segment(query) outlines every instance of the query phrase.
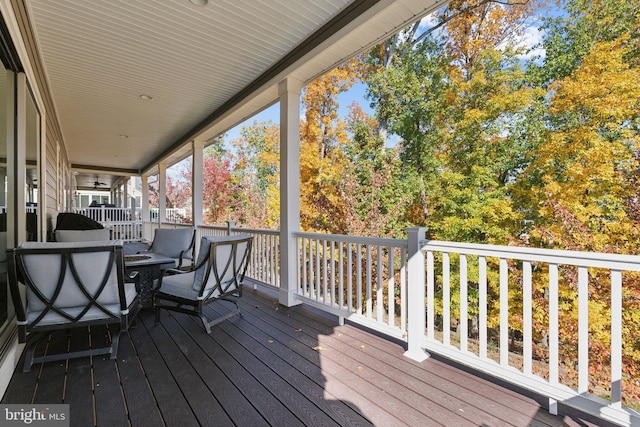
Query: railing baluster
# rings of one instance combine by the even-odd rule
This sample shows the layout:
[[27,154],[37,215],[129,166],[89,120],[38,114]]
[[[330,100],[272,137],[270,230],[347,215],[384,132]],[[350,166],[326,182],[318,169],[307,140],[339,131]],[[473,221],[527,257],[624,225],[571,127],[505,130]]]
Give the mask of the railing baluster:
[[589,296],[588,281],[588,272],[586,267],[579,267],[578,270],[578,393],[584,393],[588,392],[589,381],[588,370],[589,360],[588,353],[589,349],[588,342],[589,331],[588,320],[588,300]]
[[531,263],[525,260],[523,263],[523,372],[526,374],[532,374],[532,270]]
[[303,295],[309,297],[309,285],[307,281],[307,243],[306,243],[308,239],[304,238],[299,239],[302,247],[302,292]]
[[383,282],[382,249],[381,245],[377,245],[376,271],[377,269],[376,292],[376,320],[379,322],[383,322]]
[[468,310],[467,269],[467,259],[466,255],[462,254],[460,256],[460,309],[459,324],[458,331],[459,329],[460,349],[462,351],[467,351],[468,347]]
[[623,346],[622,337],[622,271],[612,270],[611,273],[611,405],[620,409],[622,400],[622,350]]
[[334,251],[335,247],[334,245],[335,241],[330,241],[330,251],[329,255],[330,265],[330,285],[331,289],[330,290],[331,306],[336,307],[335,288],[335,256]]
[[347,260],[348,258],[347,265],[347,296],[349,313],[353,312],[354,307],[353,298],[353,290],[352,261],[353,257],[352,244],[347,242]]
[[450,255],[446,252],[442,252],[443,260],[443,298],[442,296],[443,302],[443,342],[446,346],[450,344],[450,271]]
[[357,293],[356,297],[357,301],[357,313],[361,316],[363,312],[362,301],[362,246],[359,242],[356,247],[357,252],[356,253],[356,287]]
[[508,264],[506,259],[500,258],[499,266],[500,274],[500,306],[499,310],[500,316],[500,364],[503,366],[508,366],[508,347],[509,333],[508,310]]
[[372,289],[372,262],[371,247],[368,243],[366,246],[366,306],[366,317],[370,320],[372,317],[372,306],[373,302]]
[[307,282],[308,290],[308,297],[313,299],[313,286],[315,279],[313,272],[314,259],[313,256],[313,243],[311,237],[308,240],[308,258],[306,267],[308,272]]
[[315,286],[314,290],[315,294],[315,299],[318,301],[320,297],[321,274],[320,255],[320,244],[318,239],[314,239],[315,245]]
[[395,281],[394,250],[392,247],[388,247],[388,266],[387,273],[388,271],[387,286],[388,310],[388,326],[394,326],[395,322]]
[[486,257],[482,256],[478,256],[479,270],[479,344],[479,357],[483,359],[487,359],[487,266]]
[[435,275],[434,268],[434,255],[432,251],[427,251],[426,255],[427,265],[427,337],[432,340],[435,339],[435,290],[434,279]]
[[338,265],[339,270],[338,275],[339,299],[338,304],[340,309],[344,309],[344,267],[343,269],[344,263],[344,246],[343,242],[339,242],[338,247],[338,252],[339,256]]
[[400,327],[402,331],[407,331],[407,277],[406,268],[407,260],[406,251],[404,248],[400,248],[401,259],[400,264],[400,293],[401,323]]
[[548,292],[549,310],[549,335],[548,339],[549,345],[549,380],[551,384],[557,384],[559,380],[559,303],[558,299],[559,295],[558,282],[558,264],[549,264],[549,288]]
[[323,303],[327,304],[328,282],[328,271],[327,248],[327,241],[322,239],[322,282],[323,286],[322,291],[322,297]]

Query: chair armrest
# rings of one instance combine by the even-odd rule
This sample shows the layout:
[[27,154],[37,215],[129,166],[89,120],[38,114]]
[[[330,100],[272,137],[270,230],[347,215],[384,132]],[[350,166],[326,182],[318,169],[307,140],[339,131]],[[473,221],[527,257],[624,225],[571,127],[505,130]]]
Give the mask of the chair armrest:
[[125,281],[126,282],[130,282],[128,283],[134,282],[135,286],[137,292],[140,292],[140,281],[139,272],[137,271],[133,271],[131,272],[126,274]]

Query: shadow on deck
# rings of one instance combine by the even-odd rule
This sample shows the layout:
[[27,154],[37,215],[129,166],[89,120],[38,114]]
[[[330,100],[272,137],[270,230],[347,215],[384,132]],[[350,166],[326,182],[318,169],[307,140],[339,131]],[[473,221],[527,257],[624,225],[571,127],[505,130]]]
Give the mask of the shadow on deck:
[[[152,311],[142,311],[136,327],[122,335],[117,361],[111,361],[105,356],[34,365],[32,372],[22,374],[20,362],[1,403],[66,403],[70,405],[71,426],[196,426],[325,425],[348,426],[376,425],[381,426],[495,426],[514,425],[518,426],[603,425],[600,421],[570,411],[561,416],[551,416],[542,405],[545,399],[523,393],[435,357],[418,364],[402,356],[404,350],[401,345],[377,336],[352,325],[337,326],[335,320],[305,306],[286,308],[279,306],[276,298],[247,289],[240,303],[245,316],[235,317],[216,326],[209,337],[197,319],[184,315],[163,311],[161,324],[155,326]],[[58,332],[51,334],[47,351],[101,344],[109,339],[108,329],[94,328],[72,332],[70,337]],[[227,309],[224,303],[210,305],[209,310],[223,314]]]

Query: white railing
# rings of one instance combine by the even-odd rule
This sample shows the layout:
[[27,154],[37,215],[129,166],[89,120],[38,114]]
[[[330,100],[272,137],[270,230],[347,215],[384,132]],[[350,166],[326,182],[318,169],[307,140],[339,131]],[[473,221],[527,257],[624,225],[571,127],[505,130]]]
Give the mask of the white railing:
[[406,279],[407,241],[403,240],[320,234],[316,233],[295,233],[298,243],[297,247],[298,271],[298,292],[300,299],[307,303],[320,307],[341,317],[347,317],[352,321],[371,327],[396,337],[406,339],[407,314],[406,299]]
[[74,208],[72,212],[86,216],[101,224],[106,228],[111,229],[111,237],[114,239],[120,239],[124,241],[140,241],[143,237],[142,223],[139,217],[139,209],[111,207],[99,206],[101,207]]
[[[550,411],[554,412],[558,401],[621,425],[640,425],[640,414],[622,406],[622,382],[637,380],[623,377],[623,330],[622,299],[624,282],[640,272],[640,257],[620,255],[430,241],[423,241],[412,256],[419,259],[410,266],[409,300],[426,295],[426,304],[421,304],[423,311],[409,313],[409,338],[422,336],[419,346],[466,364],[545,395],[550,399]],[[589,317],[590,287],[597,286],[610,292],[610,305],[602,309],[610,313],[610,367],[590,365],[589,353],[590,329],[596,330]],[[569,338],[577,338],[577,365],[567,364],[562,349]],[[610,381],[606,384],[592,384],[589,369],[608,369]],[[559,319],[575,323],[574,337],[562,336]],[[534,355],[534,348],[548,350],[544,359]],[[518,332],[517,340],[521,350],[514,352],[509,349],[514,346],[514,332]],[[591,392],[595,389],[609,395],[608,400]],[[409,352],[416,350],[416,343],[409,341]],[[572,370],[576,370],[575,382],[570,381]],[[637,329],[639,325],[628,325],[624,328]],[[570,293],[576,293],[576,299],[567,298]],[[450,325],[457,325],[455,332]]]
[[[629,279],[640,280],[640,257],[502,246],[481,245],[423,240],[424,229],[409,229],[408,240],[384,239],[310,233],[293,233],[296,241],[297,276],[297,298],[301,301],[407,342],[407,356],[422,361],[430,351],[529,389],[549,398],[550,412],[554,413],[559,402],[623,426],[640,425],[640,414],[623,405],[623,382],[636,380],[624,377],[622,330],[637,330],[640,325],[623,324],[622,297],[625,284]],[[214,227],[198,226],[197,237],[248,232],[256,237],[248,277],[256,283],[274,288],[279,287],[280,244],[278,231],[245,229],[231,225]],[[589,346],[591,322],[589,316],[590,286],[606,287],[611,295],[609,305],[603,309],[610,315],[609,367],[609,382],[597,385],[590,382]],[[568,319],[575,323],[576,349],[575,365],[565,363],[563,327]],[[567,301],[567,289],[575,292],[575,300]]]
[[[165,221],[171,223],[182,223],[186,216],[188,211],[184,208],[165,208]],[[150,208],[150,217],[151,221],[158,221],[159,213],[159,208]]]
[[115,222],[127,222],[139,220],[138,211],[127,208],[113,207],[99,206],[97,207],[75,208],[74,207],[73,212],[86,216],[100,223]]
[[113,239],[119,239],[125,241],[138,241],[142,240],[142,224],[139,220],[134,222],[120,222],[116,223],[114,222],[103,224],[107,228],[111,229],[111,235]]
[[247,233],[254,236],[253,246],[251,256],[246,275],[253,283],[275,289],[280,287],[279,261],[280,259],[280,248],[279,244],[280,236],[278,231],[259,229],[236,228],[233,222],[230,222],[227,227],[215,226],[202,226],[198,227],[197,236],[197,243],[204,236],[217,236],[231,234]]

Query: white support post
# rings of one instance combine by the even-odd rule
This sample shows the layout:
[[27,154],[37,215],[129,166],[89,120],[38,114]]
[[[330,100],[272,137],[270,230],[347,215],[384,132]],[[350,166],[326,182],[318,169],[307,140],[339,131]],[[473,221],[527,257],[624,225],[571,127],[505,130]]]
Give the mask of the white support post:
[[158,180],[159,194],[158,206],[159,210],[158,215],[159,226],[161,227],[162,223],[166,222],[166,174],[167,164],[163,162],[164,163],[160,163],[158,168],[159,170]]
[[124,180],[123,184],[122,199],[122,207],[124,208],[129,208],[128,185],[130,177],[125,177]]
[[193,141],[192,144],[192,225],[196,228],[204,223],[203,212],[204,214],[203,197],[203,184],[204,162],[204,141]]
[[151,241],[152,239],[150,221],[149,191],[149,187],[148,176],[142,174],[141,179],[141,210],[142,232],[142,236],[141,236],[144,240]]
[[235,228],[236,224],[237,223],[233,220],[227,220],[227,235],[231,235],[232,234],[232,230]]
[[297,300],[298,282],[296,251],[297,242],[293,234],[299,230],[300,224],[300,93],[303,83],[291,78],[287,78],[279,83],[280,113],[280,238],[281,254],[279,302],[286,306],[292,306],[301,303]]
[[149,189],[148,176],[142,174],[141,179],[141,219],[143,223],[150,222],[149,199]]
[[408,269],[407,313],[408,322],[407,329],[407,337],[408,347],[404,355],[409,358],[419,362],[426,360],[430,355],[423,349],[422,344],[425,337],[426,323],[426,314],[425,293],[426,285],[425,262],[425,257],[421,249],[421,243],[425,238],[426,228],[412,227],[406,229],[408,236],[408,254],[407,271]]

